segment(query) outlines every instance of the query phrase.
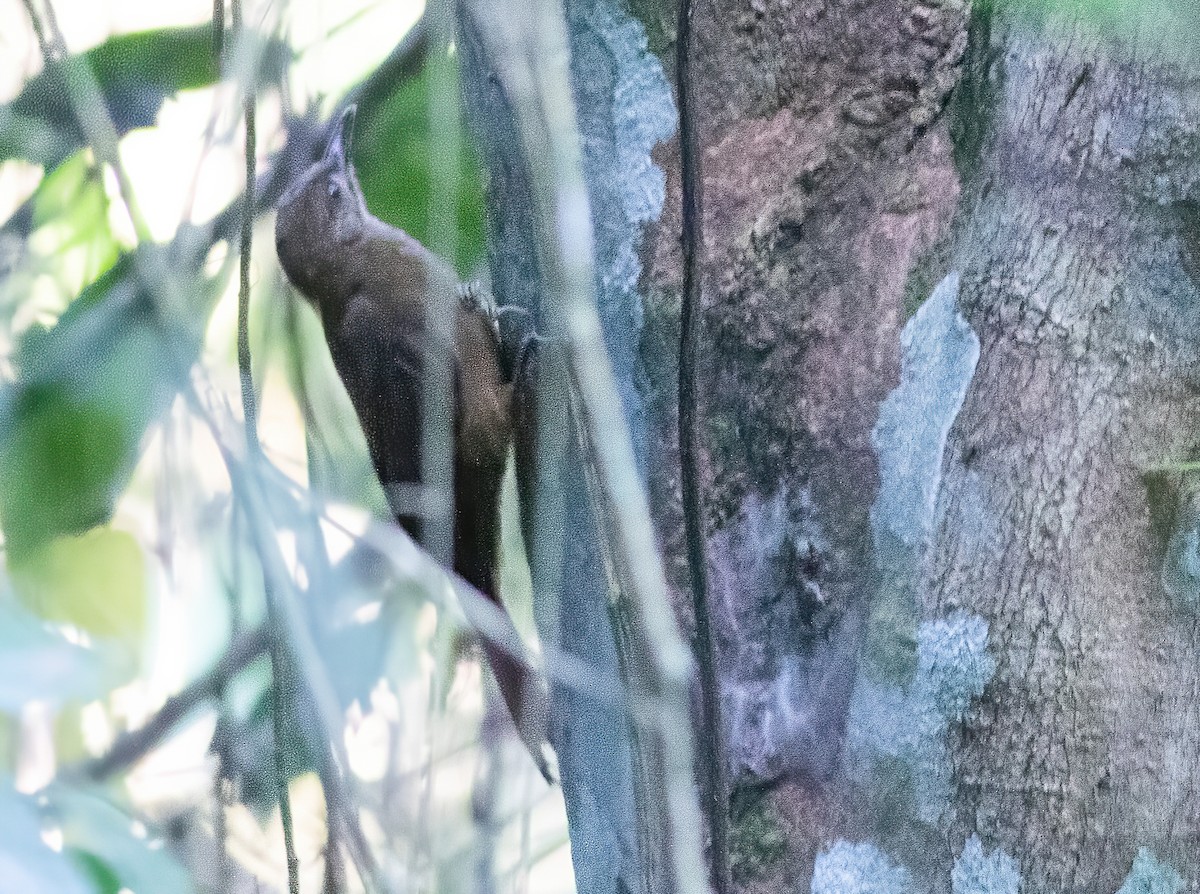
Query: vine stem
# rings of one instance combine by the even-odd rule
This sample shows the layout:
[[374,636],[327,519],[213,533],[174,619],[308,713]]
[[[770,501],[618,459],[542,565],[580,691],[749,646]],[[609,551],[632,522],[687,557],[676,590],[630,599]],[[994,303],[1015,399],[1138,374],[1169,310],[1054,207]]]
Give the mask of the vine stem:
[[691,88],[692,0],[679,0],[676,52],[676,83],[681,163],[681,241],[683,268],[679,353],[678,419],[682,506],[694,618],[694,651],[699,675],[703,720],[699,744],[705,787],[704,797],[710,836],[709,860],[713,886],[717,894],[724,894],[730,889],[728,810],[729,796],[715,646],[711,629],[705,534],[699,463],[697,345],[699,339],[703,232],[703,169]]
[[[241,225],[237,333],[237,354],[247,448],[251,455],[258,455],[261,450],[257,429],[257,408],[249,340],[250,275],[255,204],[256,168],[256,101],[254,79],[250,78],[243,101],[243,113],[245,125],[245,189]],[[270,651],[272,674],[272,714],[275,773],[286,859],[289,894],[300,894],[299,862],[296,850],[285,753],[288,719],[288,696],[293,687],[287,642],[277,603],[278,596],[264,575],[264,588],[268,610],[271,646]],[[241,0],[231,0],[231,25],[236,40],[242,36],[243,24]]]

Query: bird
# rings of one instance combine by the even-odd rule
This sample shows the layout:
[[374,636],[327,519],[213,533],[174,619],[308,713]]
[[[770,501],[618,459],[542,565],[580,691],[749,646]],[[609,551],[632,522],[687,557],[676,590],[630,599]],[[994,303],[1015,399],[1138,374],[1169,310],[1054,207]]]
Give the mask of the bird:
[[[464,290],[451,266],[409,234],[369,213],[350,155],[356,108],[351,104],[343,113],[323,154],[284,193],[277,204],[275,234],[277,255],[286,277],[317,311],[333,363],[353,406],[367,442],[371,459],[397,522],[419,543],[424,524],[409,495],[421,482],[423,403],[426,357],[440,350],[450,370],[453,465],[453,570],[503,611],[498,582],[501,487],[512,437],[514,387],[501,343],[498,315],[471,290]],[[506,612],[501,616],[512,633],[505,648],[483,635],[483,648],[510,714],[543,776],[553,781],[553,750],[548,741],[548,700],[544,683],[523,654],[512,655],[511,644],[520,642]],[[427,325],[426,305],[435,296],[454,312],[451,343],[437,344]]]

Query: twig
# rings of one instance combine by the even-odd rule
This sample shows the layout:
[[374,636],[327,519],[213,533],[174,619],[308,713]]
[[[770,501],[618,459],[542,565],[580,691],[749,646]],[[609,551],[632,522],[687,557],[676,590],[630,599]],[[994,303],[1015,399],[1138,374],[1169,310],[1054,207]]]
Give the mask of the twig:
[[70,55],[53,7],[52,0],[44,0],[44,26],[31,0],[23,0],[32,22],[47,68],[59,71],[85,141],[92,147],[98,161],[109,166],[116,178],[119,193],[129,216],[139,243],[152,242],[151,233],[134,195],[131,183],[119,160],[117,131],[109,115],[101,92],[86,60]]
[[224,0],[213,0],[212,32],[213,42],[213,54],[219,67],[223,57],[224,47]]
[[[454,550],[454,499],[445,497],[454,493],[453,410],[449,396],[453,391],[451,358],[445,351],[428,349],[424,352],[421,400],[420,477],[422,489],[422,544],[442,563],[450,566]],[[453,106],[456,84],[443,56],[453,36],[453,3],[448,0],[430,0],[426,13],[438,52],[429,68],[428,93],[432,183],[431,222],[434,249],[453,264],[457,240],[456,223],[450,201],[457,171],[457,132]],[[445,289],[431,289],[426,291],[424,312],[425,344],[430,345],[453,344],[456,297]]]
[[730,886],[728,807],[729,799],[716,653],[711,628],[704,517],[699,466],[697,347],[699,338],[703,239],[703,165],[693,105],[690,58],[691,52],[692,0],[679,0],[676,52],[676,88],[679,111],[679,136],[681,160],[681,242],[683,266],[679,352],[678,429],[683,516],[695,628],[694,650],[698,671],[703,720],[699,745],[710,840],[709,858],[711,879],[717,894],[725,894]]
[[327,748],[330,770],[323,780],[328,810],[339,815],[341,827],[347,834],[348,850],[368,891],[387,892],[391,889],[379,875],[374,859],[354,813],[355,803],[345,771],[347,764],[340,742],[342,715],[333,686],[304,617],[299,608],[294,585],[279,548],[262,484],[270,467],[261,451],[252,454],[253,468],[239,458],[226,440],[223,431],[194,390],[189,388],[183,392],[190,405],[206,425],[216,441],[229,477],[233,494],[247,522],[252,543],[263,569],[265,587],[269,594],[280,597],[267,605],[279,608],[278,619],[290,645],[295,667],[301,671],[306,691],[313,701],[317,723],[313,729],[306,725],[300,730],[315,753]]
[[[241,226],[237,332],[237,353],[247,449],[253,457],[261,452],[257,431],[257,404],[253,380],[249,339],[250,274],[254,217],[256,164],[255,83],[252,77],[247,84],[243,105],[245,132],[245,189]],[[287,739],[289,715],[289,697],[293,688],[287,642],[279,616],[278,597],[270,580],[264,575],[264,587],[271,633],[272,705],[275,774],[286,858],[289,894],[300,894],[299,861],[296,850],[285,750]],[[232,29],[236,39],[243,39],[241,0],[232,0],[231,11]]]
[[212,669],[166,701],[145,725],[118,738],[106,754],[81,766],[76,772],[67,774],[100,781],[128,768],[158,746],[174,727],[203,702],[216,697],[230,681],[267,650],[269,643],[266,627],[261,627],[235,637],[220,660]]
[[[258,451],[256,396],[253,383],[249,337],[250,273],[255,202],[256,149],[255,96],[252,83],[243,102],[245,126],[245,187],[241,226],[237,334],[237,352],[247,443],[252,451]],[[241,36],[241,0],[232,0],[233,27],[235,35]]]

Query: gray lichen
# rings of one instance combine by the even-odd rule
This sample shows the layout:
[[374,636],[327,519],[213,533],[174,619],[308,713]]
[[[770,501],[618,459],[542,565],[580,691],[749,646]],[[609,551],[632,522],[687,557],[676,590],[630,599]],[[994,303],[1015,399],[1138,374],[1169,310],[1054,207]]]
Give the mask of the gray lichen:
[[1163,563],[1161,577],[1164,589],[1178,607],[1194,613],[1200,611],[1200,520],[1190,513],[1172,534]]
[[902,368],[900,385],[884,400],[872,439],[879,455],[881,486],[871,516],[877,546],[887,547],[882,557],[885,562],[905,558],[924,545],[933,521],[935,500],[948,432],[962,405],[979,358],[980,342],[958,309],[959,275],[950,273],[902,330]]
[[961,722],[972,700],[979,697],[995,669],[995,661],[986,651],[988,627],[984,619],[964,613],[917,624],[916,590],[920,565],[934,520],[943,459],[949,431],[963,403],[979,357],[979,340],[957,308],[959,277],[953,273],[946,277],[903,329],[901,382],[882,404],[873,436],[879,458],[881,485],[871,515],[880,585],[869,610],[867,640],[851,703],[847,731],[851,771],[887,814],[905,816],[932,826],[938,823],[950,798],[950,765],[946,734],[951,724]]
[[950,429],[961,408],[979,358],[980,342],[958,309],[959,275],[955,272],[946,276],[901,332],[902,364],[900,382],[882,403],[873,436],[880,467],[880,489],[870,514],[880,584],[870,606],[864,655],[869,674],[903,684],[916,671],[913,663],[916,616],[916,583],[920,564],[934,519],[943,458]]
[[645,225],[659,218],[665,199],[665,173],[652,159],[653,147],[674,135],[678,121],[672,91],[660,61],[649,50],[644,27],[616,1],[598,0],[593,3],[569,3],[567,9],[574,72],[573,87],[578,111],[583,153],[583,167],[589,190],[594,228],[597,298],[606,340],[640,464],[645,459],[645,426],[643,400],[634,386],[634,371],[643,311],[638,285],[641,272],[639,253]]
[[958,722],[962,720],[971,702],[980,696],[996,669],[996,662],[986,651],[988,628],[987,622],[976,616],[961,614],[945,619],[922,624],[918,632],[918,672],[913,689],[918,698],[947,722]]
[[1141,847],[1138,852],[1127,877],[1117,894],[1178,894],[1185,886],[1184,880],[1175,869],[1168,864],[1159,861],[1147,847]]
[[810,894],[908,894],[912,890],[910,873],[872,844],[839,841],[817,855]]
[[862,784],[908,801],[908,807],[919,821],[935,826],[949,802],[951,779],[950,756],[945,734],[953,723],[960,722],[971,702],[980,696],[995,670],[995,661],[987,652],[987,623],[980,618],[963,614],[921,624],[917,634],[917,673],[909,688],[861,676],[852,699],[847,731],[852,771]]
[[962,852],[956,860],[951,874],[952,894],[1019,894],[1022,886],[1022,880],[1016,861],[1001,849],[994,850],[990,855],[985,853],[978,835],[972,835],[966,842]]

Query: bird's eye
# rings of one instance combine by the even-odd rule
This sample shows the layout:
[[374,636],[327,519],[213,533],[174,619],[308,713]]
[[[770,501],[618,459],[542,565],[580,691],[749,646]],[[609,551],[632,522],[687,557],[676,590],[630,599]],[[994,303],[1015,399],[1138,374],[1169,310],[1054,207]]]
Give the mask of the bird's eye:
[[327,187],[328,191],[328,195],[332,198],[336,198],[340,192],[340,184],[334,180],[330,180]]

